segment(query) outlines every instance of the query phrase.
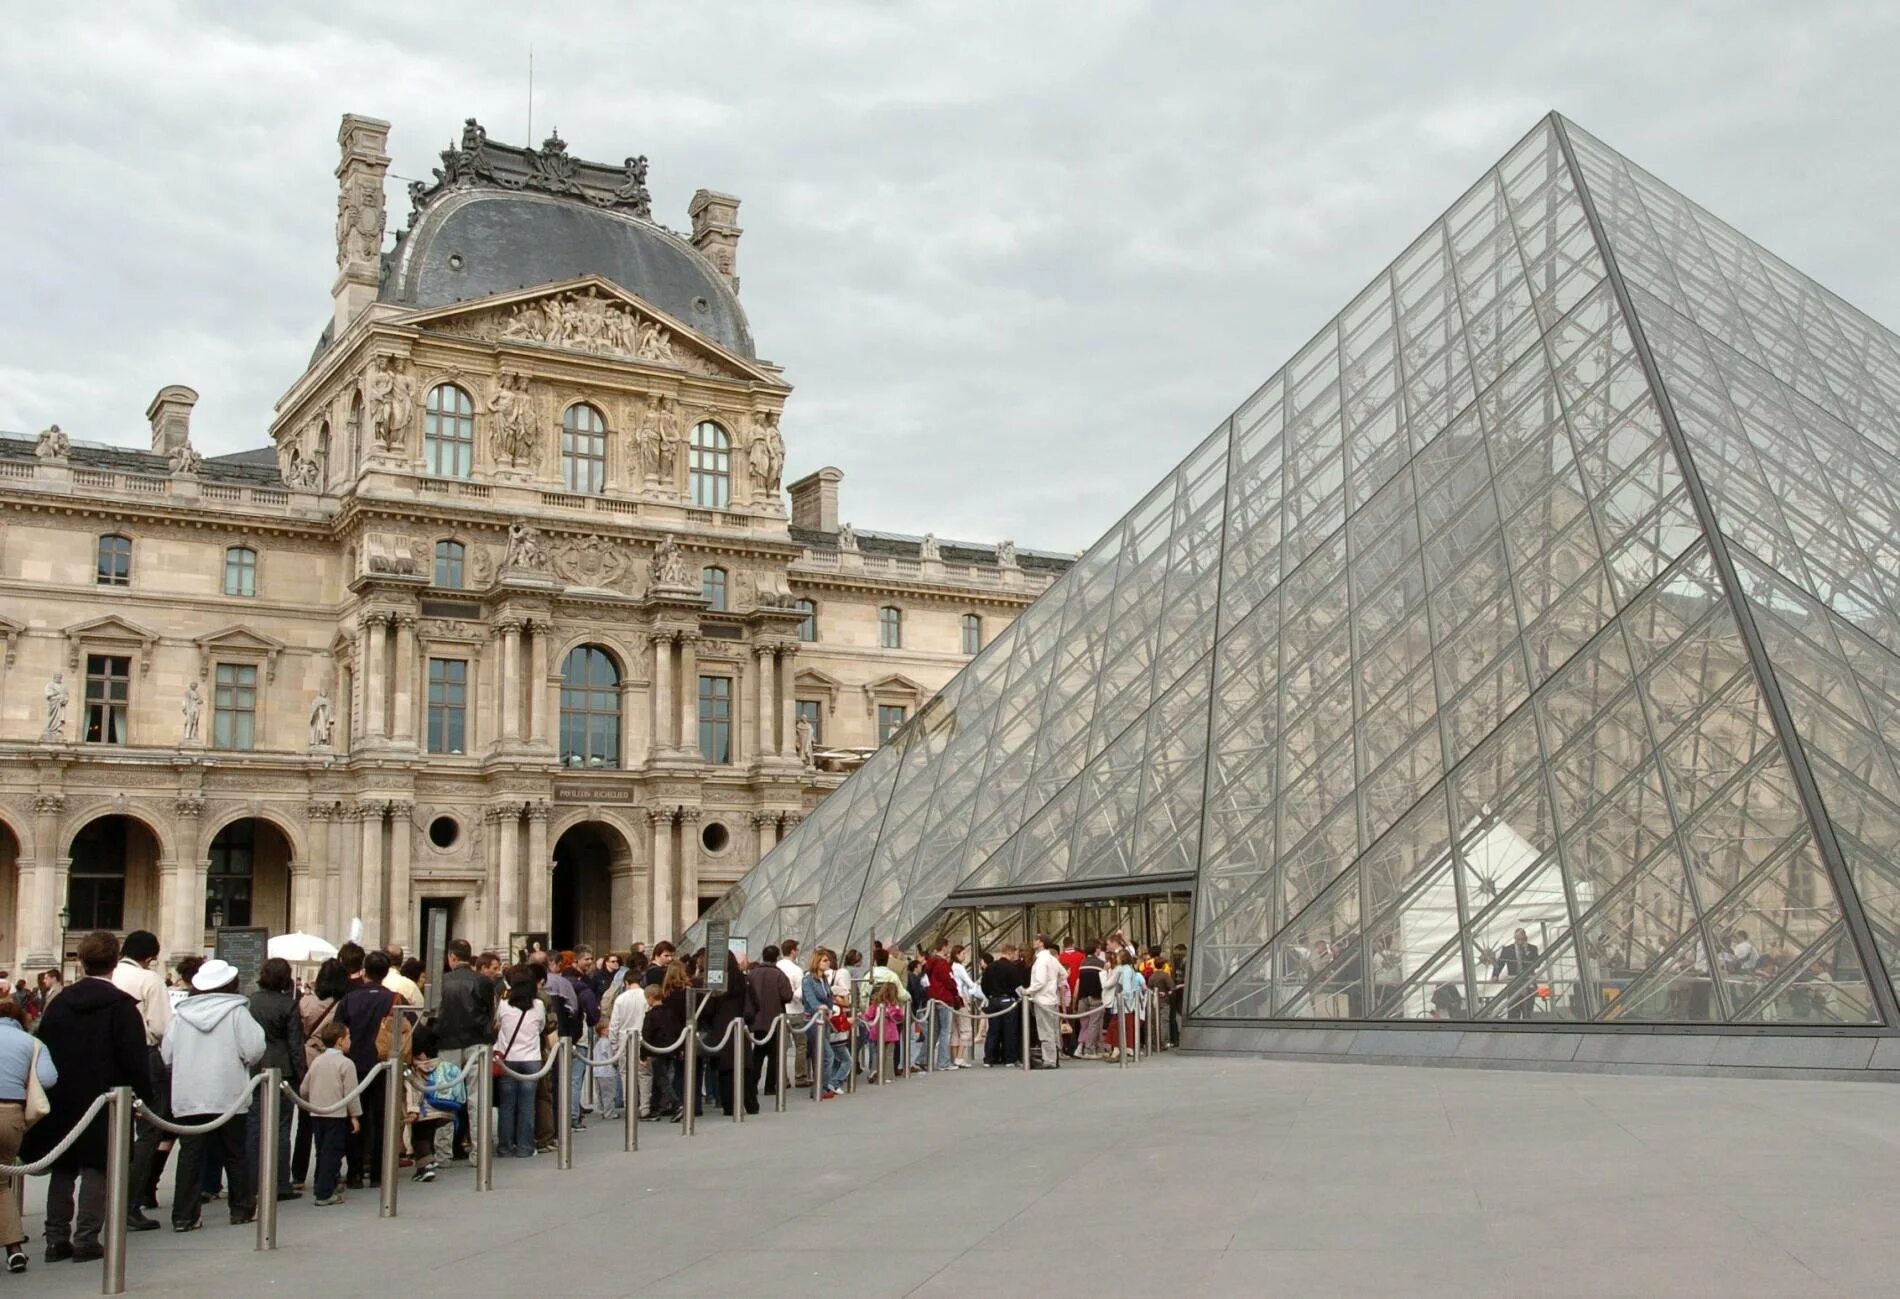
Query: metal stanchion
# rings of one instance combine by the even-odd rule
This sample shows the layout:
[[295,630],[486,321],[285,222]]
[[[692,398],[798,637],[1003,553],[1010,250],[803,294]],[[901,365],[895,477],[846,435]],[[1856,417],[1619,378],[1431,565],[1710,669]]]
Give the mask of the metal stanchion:
[[405,1037],[405,1016],[401,1007],[392,1007],[389,1013],[393,1016],[390,1055],[384,1081],[380,1200],[379,1217],[393,1218],[398,1216],[398,1190],[403,1109],[403,1085],[402,1060]]
[[470,1134],[477,1192],[492,1191],[494,1145],[494,1094],[493,1057],[492,1050],[483,1052],[480,1064],[476,1068],[476,1083]]
[[625,1102],[623,1115],[625,1152],[636,1152],[638,1148],[638,1134],[640,1106],[638,1068],[642,1043],[638,1037],[628,1038],[625,1044],[626,1066],[626,1075],[624,1084]]
[[848,999],[847,1014],[848,1018],[847,1045],[850,1059],[846,1082],[846,1095],[856,1094],[859,1065],[857,1056],[859,1021],[856,1009],[857,991],[854,983]]
[[825,1086],[825,1077],[829,1040],[829,1017],[822,1008],[810,1020],[807,1033],[811,1040],[812,1081],[811,1086],[811,1097],[814,1102],[821,1102]]
[[939,1018],[936,1008],[937,1002],[930,1000],[926,1002],[927,1021],[925,1038],[926,1066],[932,1072],[936,1072],[938,1057],[938,1045],[940,1034],[938,1026]]
[[555,1090],[557,1170],[566,1171],[572,1169],[572,1132],[571,1099],[573,1060],[573,1041],[564,1037],[558,1037],[556,1045]]
[[1021,1019],[1021,1067],[1026,1072],[1032,1068],[1032,1016],[1031,1001],[1029,997],[1023,996],[1020,1001]]
[[1126,1022],[1119,1007],[1119,1001],[1115,1013],[1117,1029],[1117,1069],[1124,1069],[1128,1067],[1131,1050],[1126,1040],[1129,1035],[1125,1030]]
[[[130,1165],[131,1161],[134,1093],[128,1085],[113,1088],[107,1112],[107,1201],[102,1243],[104,1251],[102,1293],[108,1295],[122,1294],[125,1289],[125,1269],[128,1214],[130,1210]],[[14,1179],[23,1185],[24,1176]]]
[[775,1079],[775,1112],[783,1113],[787,1110],[788,1090],[788,1073],[796,1073],[796,1053],[789,1049],[790,1017],[783,1010],[776,1021],[774,1031],[776,1035],[773,1048],[776,1062]]
[[697,1057],[698,1035],[695,1016],[691,1008],[691,992],[689,991],[689,1011],[687,1019],[684,1049],[685,1055],[683,1068],[681,1129],[684,1135],[691,1136],[695,1129],[695,1118],[698,1102],[698,1088]]
[[263,1071],[265,1080],[257,1100],[259,1116],[258,1178],[256,1188],[256,1251],[275,1250],[278,1210],[278,1189],[280,1174],[278,1163],[278,1128],[280,1121],[282,1071],[274,1066]]
[[733,1060],[732,1081],[733,1095],[723,1098],[730,1105],[733,1122],[744,1123],[746,1109],[745,1102],[748,1096],[747,1083],[747,1064],[751,1043],[749,1030],[742,1019],[735,1019],[730,1027]]

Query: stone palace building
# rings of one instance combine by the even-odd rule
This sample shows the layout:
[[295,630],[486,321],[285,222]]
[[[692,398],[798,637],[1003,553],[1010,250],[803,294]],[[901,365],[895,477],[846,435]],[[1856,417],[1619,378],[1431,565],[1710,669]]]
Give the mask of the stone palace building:
[[150,450],[104,445],[59,431],[0,439],[0,957],[17,970],[50,963],[80,931],[152,928],[170,952],[203,948],[218,925],[318,932],[338,942],[358,916],[367,939],[432,950],[452,935],[495,946],[524,931],[599,947],[678,933],[1066,568],[1068,556],[856,530],[838,518],[839,469],[824,467],[782,488],[787,381],[757,350],[737,292],[738,199],[700,189],[684,235],[653,220],[643,157],[610,167],[573,158],[557,136],[536,149],[496,143],[471,119],[429,183],[411,183],[408,226],[386,241],[387,122],[347,114],[340,125],[333,313],[309,364],[279,401],[268,448],[204,457],[191,444],[192,389],[168,385],[149,404]]

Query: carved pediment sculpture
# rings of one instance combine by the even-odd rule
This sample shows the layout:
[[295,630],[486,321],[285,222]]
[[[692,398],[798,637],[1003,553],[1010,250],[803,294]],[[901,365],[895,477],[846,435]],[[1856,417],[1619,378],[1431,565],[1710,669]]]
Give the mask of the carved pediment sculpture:
[[716,346],[685,328],[676,328],[618,295],[606,282],[591,277],[569,288],[550,291],[511,304],[484,309],[463,307],[438,309],[423,316],[427,328],[448,334],[490,341],[522,343],[580,351],[677,369],[711,378],[769,379],[770,375],[752,368],[744,359],[721,355]]
[[563,580],[574,586],[602,589],[619,588],[629,577],[631,566],[626,546],[601,536],[594,535],[560,546],[554,553],[554,570]]

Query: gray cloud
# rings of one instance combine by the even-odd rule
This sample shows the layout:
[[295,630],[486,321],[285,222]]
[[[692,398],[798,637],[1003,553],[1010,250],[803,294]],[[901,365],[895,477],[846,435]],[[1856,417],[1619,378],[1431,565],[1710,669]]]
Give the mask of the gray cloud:
[[395,173],[422,177],[465,116],[478,115],[498,139],[526,138],[526,50],[536,51],[535,137],[556,125],[582,157],[648,153],[660,219],[684,227],[686,198],[702,184],[742,196],[744,296],[761,349],[797,386],[786,423],[793,475],[830,462],[846,469],[845,512],[860,525],[1076,549],[1093,539],[1552,106],[1562,111],[1882,320],[1900,319],[1900,257],[1887,233],[1900,182],[1887,164],[1899,91],[1889,70],[1900,10],[1844,5],[956,4],[567,5],[541,23],[466,8],[333,3],[300,14],[278,6],[46,6],[13,14],[0,56],[0,212],[0,428],[31,431],[56,420],[76,437],[139,443],[146,400],[168,381],[198,387],[202,450],[255,446],[328,315],[336,117],[348,109],[390,118]]

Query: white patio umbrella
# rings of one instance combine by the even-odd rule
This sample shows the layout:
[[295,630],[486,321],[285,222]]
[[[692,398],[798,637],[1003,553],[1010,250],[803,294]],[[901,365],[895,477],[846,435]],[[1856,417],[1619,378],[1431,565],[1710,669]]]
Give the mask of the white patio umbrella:
[[269,938],[267,945],[267,953],[270,957],[281,958],[294,963],[304,963],[320,961],[336,956],[339,950],[335,946],[319,936],[298,932],[292,932]]

